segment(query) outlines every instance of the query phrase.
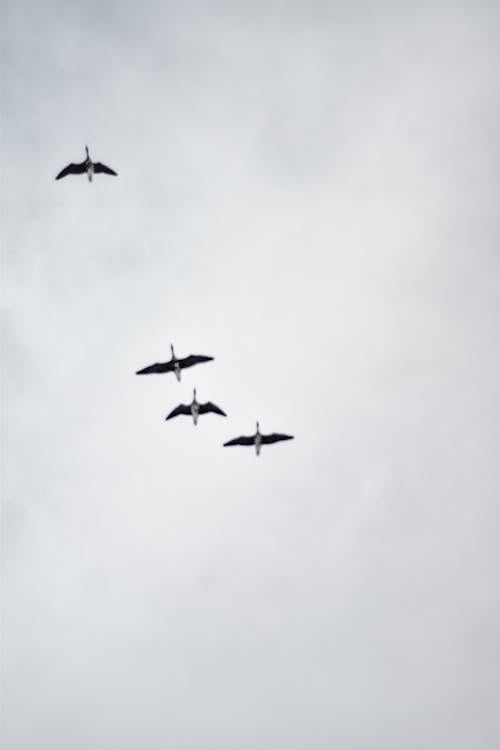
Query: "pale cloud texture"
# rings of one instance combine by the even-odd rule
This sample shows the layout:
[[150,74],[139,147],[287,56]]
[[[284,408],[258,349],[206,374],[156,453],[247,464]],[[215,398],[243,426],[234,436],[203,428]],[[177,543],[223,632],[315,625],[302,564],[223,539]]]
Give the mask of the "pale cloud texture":
[[[246,2],[11,2],[4,6],[2,198],[4,406],[3,555],[4,747],[8,750],[76,750],[120,748],[344,750],[492,750],[499,744],[499,447],[498,324],[500,292],[498,242],[498,9],[495,3]],[[186,371],[180,386],[172,376],[135,377],[135,370],[169,355],[170,341],[178,354],[213,354],[214,362]],[[230,437],[251,433],[258,418],[263,430],[292,433],[296,440],[255,451],[221,446]],[[190,400],[193,388],[226,410],[229,416],[163,421],[173,406]],[[120,176],[53,180],[63,165],[83,159],[85,145]]]

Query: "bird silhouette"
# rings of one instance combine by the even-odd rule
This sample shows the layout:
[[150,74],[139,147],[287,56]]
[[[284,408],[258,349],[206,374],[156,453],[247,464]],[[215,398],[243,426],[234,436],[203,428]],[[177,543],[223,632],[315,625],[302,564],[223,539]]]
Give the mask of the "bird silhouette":
[[165,363],[156,363],[146,367],[136,372],[137,375],[170,372],[174,372],[178,381],[181,381],[181,370],[203,362],[211,361],[215,358],[209,356],[199,355],[190,355],[184,358],[178,359],[175,355],[173,345],[171,345],[171,359]]
[[100,162],[94,162],[90,159],[88,147],[85,145],[86,153],[86,159],[80,163],[71,163],[58,173],[55,179],[58,180],[70,174],[82,174],[86,173],[90,182],[92,181],[94,174],[100,173],[104,173],[117,176],[115,171]]
[[193,390],[193,401],[188,405],[181,404],[171,411],[165,419],[168,420],[180,415],[190,415],[193,417],[194,425],[196,425],[198,420],[199,415],[211,412],[218,414],[222,416],[227,416],[225,412],[223,411],[216,405],[211,402],[199,403],[196,398],[196,389]]
[[225,447],[237,445],[249,446],[254,445],[256,450],[256,454],[259,456],[262,444],[271,444],[280,441],[293,439],[295,437],[289,435],[277,433],[273,433],[266,435],[260,434],[259,425],[259,421],[256,424],[256,433],[251,436],[241,436],[233,439],[223,444]]

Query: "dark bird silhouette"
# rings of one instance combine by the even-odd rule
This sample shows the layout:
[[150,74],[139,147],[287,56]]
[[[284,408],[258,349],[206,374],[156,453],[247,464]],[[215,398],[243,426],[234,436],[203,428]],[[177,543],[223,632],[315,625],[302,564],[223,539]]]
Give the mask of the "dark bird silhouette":
[[117,176],[116,172],[100,162],[94,162],[90,159],[88,147],[85,145],[86,153],[86,159],[82,162],[77,164],[71,163],[59,172],[55,179],[58,180],[70,174],[80,174],[87,173],[89,181],[92,181],[94,173],[104,173]]
[[200,414],[211,412],[218,414],[222,416],[227,416],[225,412],[223,411],[216,405],[211,402],[199,403],[196,398],[196,389],[193,390],[193,402],[189,405],[181,404],[172,411],[165,419],[168,420],[182,414],[185,415],[190,415],[193,417],[194,425],[196,425]]
[[293,436],[277,433],[272,433],[264,436],[259,430],[259,421],[256,424],[256,433],[252,436],[241,436],[224,443],[224,447],[238,445],[245,445],[243,446],[255,445],[256,453],[258,456],[260,453],[261,445],[274,443],[280,441],[293,439]]
[[146,374],[170,372],[174,372],[178,381],[181,381],[181,370],[197,364],[213,360],[213,357],[200,355],[190,355],[184,358],[178,359],[175,355],[173,345],[171,345],[171,359],[165,363],[156,363],[136,372],[137,375]]

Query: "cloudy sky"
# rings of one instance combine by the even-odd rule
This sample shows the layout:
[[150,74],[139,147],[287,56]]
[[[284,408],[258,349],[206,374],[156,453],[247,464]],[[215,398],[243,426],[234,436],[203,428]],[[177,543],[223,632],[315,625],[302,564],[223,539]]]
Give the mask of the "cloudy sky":
[[[500,312],[498,94],[500,10],[497,2],[294,0],[88,2],[5,0],[3,15],[2,241],[3,351],[3,657],[4,750],[165,750],[333,750],[491,750],[500,742],[499,429],[500,420],[498,330]],[[180,385],[172,375],[135,377],[136,369],[168,358],[171,342],[179,355],[208,354],[215,361],[186,371]],[[259,418],[262,430],[292,433],[296,440],[254,450],[221,447],[231,437],[252,432]],[[53,179],[66,163],[83,159],[85,146],[120,175]],[[163,421],[176,404],[190,402],[193,387],[229,415]]]

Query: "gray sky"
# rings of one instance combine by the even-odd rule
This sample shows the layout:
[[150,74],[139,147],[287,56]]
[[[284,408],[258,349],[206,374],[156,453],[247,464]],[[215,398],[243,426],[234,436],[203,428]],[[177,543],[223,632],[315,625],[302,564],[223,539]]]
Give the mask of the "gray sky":
[[[312,750],[491,750],[499,744],[499,404],[498,45],[500,10],[495,2],[201,2],[7,2],[3,11],[2,247],[3,253],[3,633],[5,750],[129,749]],[[171,341],[179,354],[212,354],[216,361],[187,371],[179,385],[172,376],[135,377],[136,369],[168,357]],[[173,406],[190,400],[193,388],[228,412],[228,418],[162,421]],[[258,418],[264,431],[289,432],[296,440],[254,451],[220,446],[233,436],[251,433]],[[63,165],[83,159],[85,143],[93,156],[119,171],[119,177],[53,179]]]

